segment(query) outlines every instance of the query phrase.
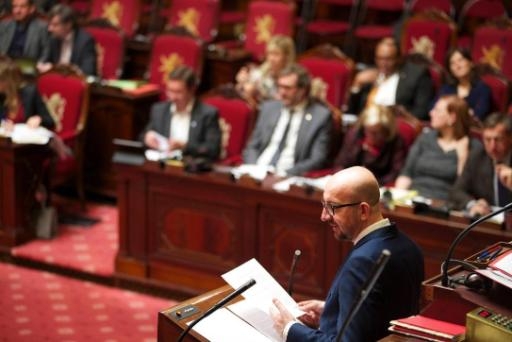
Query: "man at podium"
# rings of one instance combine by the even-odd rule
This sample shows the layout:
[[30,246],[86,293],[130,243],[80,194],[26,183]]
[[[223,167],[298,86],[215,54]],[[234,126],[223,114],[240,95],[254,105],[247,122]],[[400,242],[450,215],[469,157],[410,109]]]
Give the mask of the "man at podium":
[[298,305],[305,313],[298,321],[286,310],[278,300],[273,301],[276,307],[270,309],[275,329],[282,334],[285,341],[334,341],[339,331],[347,318],[354,303],[359,297],[363,288],[383,250],[388,249],[392,255],[370,293],[346,328],[341,341],[375,341],[387,335],[387,330],[390,320],[409,316],[418,312],[421,283],[423,279],[423,256],[416,244],[398,230],[394,223],[382,217],[379,201],[380,195],[378,182],[372,173],[365,168],[358,166],[342,170],[334,175],[328,180],[323,195],[321,220],[331,226],[335,239],[346,239],[352,241],[354,245],[344,264],[339,270],[325,301],[311,300],[302,302]]

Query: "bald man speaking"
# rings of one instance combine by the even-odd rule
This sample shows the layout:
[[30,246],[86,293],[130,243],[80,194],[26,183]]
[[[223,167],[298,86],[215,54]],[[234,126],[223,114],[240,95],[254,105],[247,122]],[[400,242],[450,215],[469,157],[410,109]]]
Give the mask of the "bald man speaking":
[[345,331],[342,341],[373,342],[387,335],[387,330],[390,320],[408,316],[418,312],[421,283],[424,276],[422,253],[413,241],[398,230],[395,224],[382,217],[379,202],[380,198],[379,185],[373,174],[366,168],[357,166],[342,170],[331,177],[327,183],[323,195],[321,219],[332,229],[334,237],[339,240],[350,240],[354,245],[345,262],[339,269],[325,301],[310,300],[299,303],[299,307],[306,313],[297,320],[286,310],[278,300],[274,300],[274,306],[270,310],[275,329],[282,335],[284,341],[335,341],[337,333],[344,323],[355,300],[359,299],[360,293],[383,249],[387,249],[392,253],[390,258],[372,290]]

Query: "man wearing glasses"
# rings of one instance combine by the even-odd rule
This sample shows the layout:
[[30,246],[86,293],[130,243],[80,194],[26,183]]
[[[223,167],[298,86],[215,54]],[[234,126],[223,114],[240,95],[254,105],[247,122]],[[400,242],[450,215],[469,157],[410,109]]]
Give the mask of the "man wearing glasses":
[[349,311],[353,304],[359,297],[363,287],[383,249],[388,249],[392,253],[389,261],[372,289],[345,331],[342,341],[375,341],[387,335],[387,329],[391,320],[418,313],[421,283],[424,276],[422,254],[416,244],[398,230],[394,224],[382,217],[379,201],[380,195],[378,182],[370,171],[360,166],[343,169],[328,180],[323,195],[321,219],[331,228],[336,239],[351,240],[355,246],[338,272],[325,301],[310,300],[299,303],[299,307],[306,313],[297,320],[286,310],[278,300],[274,300],[275,308],[270,308],[275,329],[282,334],[285,341],[334,341],[338,332],[349,315]]
[[308,171],[323,168],[327,165],[332,129],[332,120],[330,110],[320,102],[310,99],[310,77],[305,69],[297,65],[291,65],[282,70],[277,81],[278,94],[279,100],[272,100],[264,102],[261,106],[257,122],[254,130],[243,155],[245,163],[274,167],[278,174],[301,175]]

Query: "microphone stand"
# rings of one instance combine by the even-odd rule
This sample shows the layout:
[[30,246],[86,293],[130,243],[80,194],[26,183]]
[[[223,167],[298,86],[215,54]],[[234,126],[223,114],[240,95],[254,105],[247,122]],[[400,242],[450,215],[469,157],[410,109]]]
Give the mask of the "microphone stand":
[[291,266],[289,279],[287,291],[290,296],[292,295],[292,292],[294,277],[295,272],[297,263],[301,255],[301,250],[297,249],[298,250],[295,250]]
[[194,326],[202,320],[228,303],[236,297],[244,292],[257,283],[254,279],[251,279],[227,296],[222,299],[205,312],[191,323],[187,327],[180,335],[177,340],[177,342],[181,342],[183,339]]
[[455,239],[450,246],[446,257],[441,267],[442,281],[442,286],[446,287],[450,286],[449,278],[448,273],[448,269],[449,265],[452,260],[452,256],[455,248],[464,237],[476,226],[482,222],[488,220],[488,219],[501,213],[507,211],[512,208],[512,202],[503,207],[480,218],[472,223],[458,234],[458,235]]
[[337,335],[335,341],[341,342],[344,333],[357,312],[364,301],[370,292],[373,288],[376,282],[383,270],[389,259],[391,254],[389,250],[383,249],[380,256],[374,266],[369,276],[366,280],[361,290],[360,296],[354,303],[350,309],[349,313]]

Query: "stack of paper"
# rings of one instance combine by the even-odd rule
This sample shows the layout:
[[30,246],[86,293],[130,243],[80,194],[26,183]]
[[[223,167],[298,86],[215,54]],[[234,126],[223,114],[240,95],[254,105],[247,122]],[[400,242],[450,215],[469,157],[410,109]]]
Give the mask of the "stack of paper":
[[427,341],[444,342],[454,341],[455,342],[464,340],[465,330],[465,326],[438,320],[424,316],[419,315],[415,315],[409,317],[391,321],[389,329],[390,331],[407,336],[419,338]]

